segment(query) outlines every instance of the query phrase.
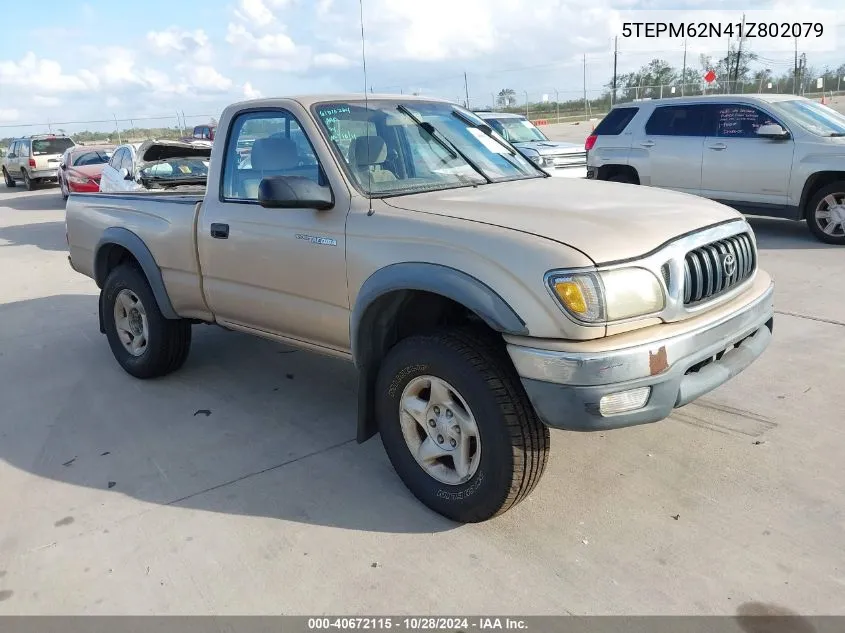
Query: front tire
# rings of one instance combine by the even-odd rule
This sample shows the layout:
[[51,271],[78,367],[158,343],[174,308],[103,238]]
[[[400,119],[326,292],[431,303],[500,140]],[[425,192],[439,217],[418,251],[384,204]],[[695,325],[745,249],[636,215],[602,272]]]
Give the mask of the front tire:
[[809,230],[819,240],[825,243],[837,245],[845,245],[845,181],[837,181],[820,189],[812,198],[808,204],[806,218]]
[[163,376],[179,369],[184,363],[190,351],[191,337],[191,326],[188,321],[166,319],[162,314],[145,276],[137,267],[125,264],[117,267],[109,274],[103,286],[101,298],[106,335],[115,358],[124,370],[134,377],[144,379]]
[[437,333],[410,337],[401,341],[389,351],[380,369],[376,385],[376,414],[383,445],[398,475],[413,494],[427,507],[457,522],[481,522],[503,513],[525,498],[539,482],[547,462],[550,439],[549,430],[538,419],[503,348],[498,341],[469,330],[448,330]]
[[61,193],[63,200],[67,201],[69,197],[69,192],[66,186],[66,184],[63,178],[59,178],[59,182],[61,190]]
[[11,188],[15,187],[17,184],[5,168],[2,169],[5,183],[6,187]]

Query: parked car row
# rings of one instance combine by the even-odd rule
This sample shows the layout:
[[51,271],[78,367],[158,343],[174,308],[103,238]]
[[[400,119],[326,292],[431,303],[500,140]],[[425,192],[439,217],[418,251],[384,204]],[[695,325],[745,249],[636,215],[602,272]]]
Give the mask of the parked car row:
[[117,146],[104,144],[94,145],[76,144],[70,137],[61,135],[34,135],[13,140],[2,160],[2,174],[7,187],[14,187],[21,181],[29,191],[44,182],[58,182],[64,200],[72,193],[111,192],[122,192],[204,186],[208,175],[208,163],[211,152],[211,141],[191,138],[184,140],[151,140],[140,143],[128,143]]

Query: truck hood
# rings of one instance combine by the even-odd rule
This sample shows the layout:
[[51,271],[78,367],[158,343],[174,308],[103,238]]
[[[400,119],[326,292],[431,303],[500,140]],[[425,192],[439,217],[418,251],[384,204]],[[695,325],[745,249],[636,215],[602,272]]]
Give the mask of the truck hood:
[[516,147],[522,149],[530,149],[535,151],[542,155],[577,154],[583,154],[585,151],[583,144],[577,144],[565,142],[547,141],[526,141],[511,143]]
[[511,229],[547,238],[578,249],[598,264],[642,256],[677,237],[718,223],[742,218],[740,214],[727,206],[696,196],[636,185],[548,177],[393,197],[383,200],[389,205],[407,210],[433,214]]

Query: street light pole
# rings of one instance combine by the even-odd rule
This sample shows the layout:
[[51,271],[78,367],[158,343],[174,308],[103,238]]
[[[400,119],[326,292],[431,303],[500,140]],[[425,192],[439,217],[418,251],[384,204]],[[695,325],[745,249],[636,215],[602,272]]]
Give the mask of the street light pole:
[[555,93],[556,101],[556,117],[558,125],[560,123],[559,104],[559,93],[557,89],[554,90]]
[[528,95],[527,91],[524,91],[526,102],[526,117],[528,120],[529,116],[529,108]]

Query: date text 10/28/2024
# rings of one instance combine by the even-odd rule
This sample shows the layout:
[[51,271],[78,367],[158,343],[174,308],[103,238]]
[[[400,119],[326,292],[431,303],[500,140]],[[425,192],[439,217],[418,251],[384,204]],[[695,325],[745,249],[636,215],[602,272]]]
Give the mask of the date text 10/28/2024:
[[525,620],[519,618],[499,617],[479,617],[475,618],[459,617],[319,617],[308,619],[308,630],[316,631],[323,630],[347,630],[352,629],[373,630],[416,631],[428,631],[458,633],[465,633],[476,630],[528,630]]

